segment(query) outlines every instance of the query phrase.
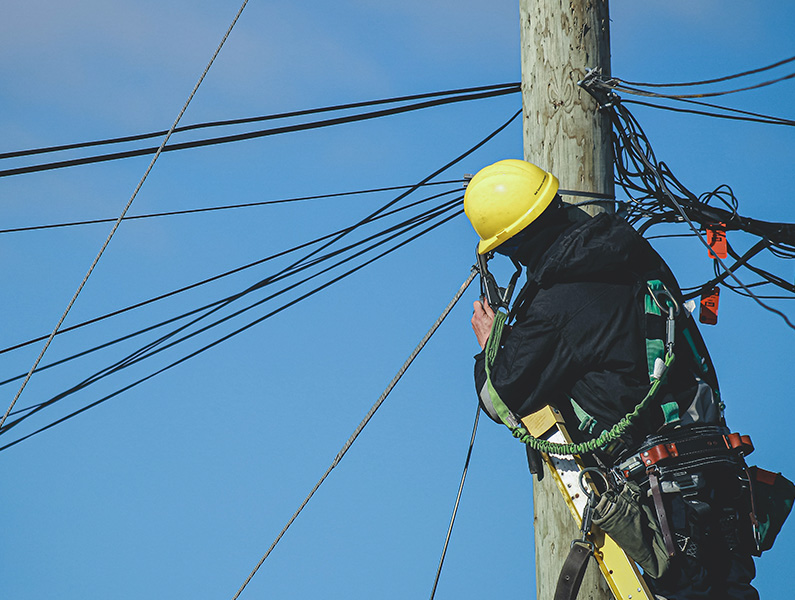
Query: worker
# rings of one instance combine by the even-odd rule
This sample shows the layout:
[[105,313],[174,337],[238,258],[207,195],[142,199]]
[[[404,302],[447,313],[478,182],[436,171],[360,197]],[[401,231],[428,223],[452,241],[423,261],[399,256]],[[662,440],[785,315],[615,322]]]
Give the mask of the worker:
[[[638,485],[638,501],[657,522],[649,525],[657,534],[657,558],[642,564],[651,590],[660,598],[670,600],[715,599],[759,600],[751,582],[756,572],[752,557],[756,552],[749,487],[742,456],[723,447],[713,450],[703,446],[727,434],[715,371],[701,337],[684,306],[677,282],[663,260],[625,220],[607,211],[589,219],[581,209],[561,202],[556,177],[529,162],[510,159],[483,168],[468,183],[464,203],[466,213],[480,239],[477,250],[481,256],[495,251],[525,268],[527,280],[512,306],[492,363],[487,366],[485,350],[475,357],[475,385],[483,408],[494,421],[501,422],[497,404],[502,404],[516,420],[551,404],[561,412],[576,443],[594,439],[633,412],[649,391],[656,366],[661,384],[656,396],[618,437],[583,458]],[[672,440],[693,446],[700,460],[669,459],[669,468],[649,473],[638,461],[638,450]],[[475,302],[471,323],[479,345],[484,349],[492,332],[495,312],[483,298]],[[666,349],[675,348],[676,360],[665,370]],[[531,470],[541,477],[540,461],[531,460]],[[669,320],[676,334],[665,335]]]

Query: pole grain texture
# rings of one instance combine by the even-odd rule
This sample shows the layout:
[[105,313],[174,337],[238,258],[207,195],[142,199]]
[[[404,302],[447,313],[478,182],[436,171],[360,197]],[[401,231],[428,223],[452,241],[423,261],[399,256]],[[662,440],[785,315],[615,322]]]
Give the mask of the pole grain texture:
[[[555,174],[564,189],[614,194],[610,124],[599,112],[596,102],[577,85],[588,69],[600,68],[604,74],[610,75],[608,0],[520,0],[524,150],[525,159]],[[579,537],[579,532],[552,478],[546,476],[542,482],[533,481],[536,582],[537,600],[553,599],[558,577],[572,540]],[[609,600],[613,597],[596,564],[592,559],[582,584],[578,600]],[[591,205],[583,210],[592,215],[602,209]]]

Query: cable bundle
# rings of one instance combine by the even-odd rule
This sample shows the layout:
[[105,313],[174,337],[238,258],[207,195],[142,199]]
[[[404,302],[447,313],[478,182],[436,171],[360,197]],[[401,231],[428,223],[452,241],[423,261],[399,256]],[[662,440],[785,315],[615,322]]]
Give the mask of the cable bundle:
[[[687,223],[692,234],[711,250],[711,245],[705,240],[707,228],[717,228],[727,231],[740,231],[759,238],[758,243],[742,256],[727,242],[728,253],[736,262],[728,267],[719,256],[714,257],[715,278],[685,291],[687,299],[696,297],[720,283],[737,292],[750,297],[764,308],[781,316],[791,329],[795,327],[782,312],[762,302],[761,299],[774,297],[757,295],[751,288],[772,285],[788,293],[785,298],[795,298],[795,287],[783,278],[750,263],[752,257],[764,250],[781,259],[795,259],[795,224],[763,221],[742,216],[738,213],[739,203],[729,185],[720,185],[715,189],[697,196],[678,180],[666,163],[657,160],[650,143],[640,124],[614,90],[617,86],[609,80],[603,80],[597,72],[591,72],[581,84],[599,103],[611,120],[616,182],[628,196],[629,201],[621,203],[620,209],[629,222],[644,234],[653,226],[662,223]],[[747,284],[737,279],[736,272],[742,266],[760,278],[756,281]]]

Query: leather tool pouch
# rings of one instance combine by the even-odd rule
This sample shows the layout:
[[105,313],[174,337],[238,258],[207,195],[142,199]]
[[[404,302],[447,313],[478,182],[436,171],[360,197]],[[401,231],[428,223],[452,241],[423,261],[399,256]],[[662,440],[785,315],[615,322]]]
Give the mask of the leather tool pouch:
[[638,484],[627,480],[619,490],[609,490],[602,495],[594,510],[593,523],[601,528],[606,533],[652,578],[658,578],[664,574],[670,563],[662,532],[650,508],[641,502],[641,491]]

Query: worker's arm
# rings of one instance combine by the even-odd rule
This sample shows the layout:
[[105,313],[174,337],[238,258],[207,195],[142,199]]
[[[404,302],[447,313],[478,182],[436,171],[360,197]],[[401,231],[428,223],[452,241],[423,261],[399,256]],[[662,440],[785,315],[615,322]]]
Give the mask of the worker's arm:
[[[563,384],[561,380],[568,378],[570,362],[570,346],[561,340],[557,328],[549,321],[543,318],[527,317],[504,331],[500,347],[491,370],[491,383],[503,401],[514,413],[524,416],[555,400]],[[494,315],[482,306],[476,307],[472,319],[472,326],[479,343],[485,345]],[[485,352],[481,351],[475,358],[475,378],[476,390],[488,413],[485,365]]]

